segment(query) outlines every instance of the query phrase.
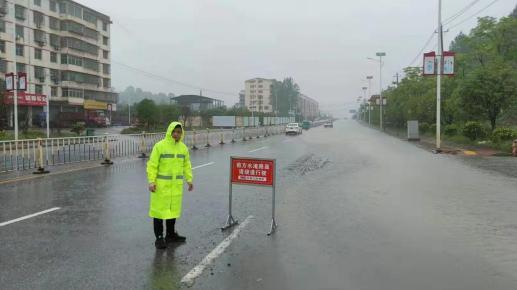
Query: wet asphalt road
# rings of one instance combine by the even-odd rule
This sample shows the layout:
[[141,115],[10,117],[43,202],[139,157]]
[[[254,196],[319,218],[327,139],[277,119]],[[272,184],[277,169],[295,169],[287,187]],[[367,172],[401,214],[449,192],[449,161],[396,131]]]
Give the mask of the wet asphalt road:
[[241,220],[252,214],[254,218],[222,255],[199,276],[191,289],[517,289],[517,178],[478,168],[474,161],[452,156],[431,154],[408,143],[361,126],[353,121],[338,121],[332,129],[316,128],[295,137],[278,136],[192,152],[193,166],[215,163],[195,170],[195,192],[184,194],[184,215],[178,223],[178,231],[188,237],[187,244],[161,251],[155,251],[152,223],[147,215],[149,195],[146,191],[145,162],[141,160],[119,162],[111,168],[98,168],[0,186],[0,223],[54,207],[62,208],[56,211],[0,227],[0,289],[173,289],[186,288],[178,282],[229,234],[220,231],[227,214],[229,156],[234,155],[276,158],[279,165],[279,182],[277,192],[277,219],[280,227],[273,237],[266,237],[270,221],[271,193],[265,188],[234,187],[234,216]]

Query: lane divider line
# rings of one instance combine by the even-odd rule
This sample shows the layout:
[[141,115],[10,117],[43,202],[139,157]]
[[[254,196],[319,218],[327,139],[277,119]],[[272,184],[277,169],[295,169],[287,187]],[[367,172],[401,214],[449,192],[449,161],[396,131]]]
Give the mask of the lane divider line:
[[50,209],[49,209],[32,214],[24,216],[19,218],[4,222],[0,223],[0,227],[1,227],[14,223],[25,220],[31,218],[48,213],[61,209],[60,207],[55,207]]
[[196,279],[202,274],[206,267],[214,262],[226,249],[238,236],[241,230],[248,225],[253,218],[254,217],[250,215],[239,225],[235,228],[231,234],[227,237],[213,250],[196,266],[181,279],[181,283],[189,287],[193,285]]
[[252,153],[262,150],[263,150],[268,148],[268,146],[263,146],[265,147],[261,147],[247,152]]
[[215,162],[211,162],[197,166],[193,167],[192,170],[198,169],[204,167],[209,166],[215,164]]

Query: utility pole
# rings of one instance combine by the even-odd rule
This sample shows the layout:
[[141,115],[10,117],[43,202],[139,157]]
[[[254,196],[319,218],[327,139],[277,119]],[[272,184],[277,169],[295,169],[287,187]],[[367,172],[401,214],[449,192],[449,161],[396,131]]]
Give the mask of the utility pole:
[[369,110],[368,116],[368,120],[370,126],[371,124],[371,104],[370,100],[371,96],[371,81],[373,78],[373,76],[367,76],[368,84],[368,112]]
[[383,130],[384,130],[383,118],[383,105],[382,86],[382,65],[383,67],[382,58],[383,56],[387,56],[385,52],[379,52],[375,54],[379,57],[379,67],[380,65],[379,74],[379,84],[380,104],[380,129]]
[[396,84],[398,87],[399,83],[399,78],[400,74],[397,72],[394,77],[396,78]]
[[129,99],[128,106],[128,121],[130,128],[131,126],[131,103],[129,102],[131,102]]
[[438,64],[437,66],[438,70],[437,71],[437,84],[436,117],[436,151],[437,153],[441,152],[441,81],[442,67],[443,45],[443,31],[441,15],[442,5],[442,1],[438,0],[438,26],[437,30],[438,34],[438,45],[437,43],[438,48],[437,59]]
[[[14,75],[13,82],[13,93],[14,115],[14,125],[15,141],[17,141],[19,137],[18,118],[18,95],[17,91],[19,87],[19,82],[17,69],[17,65],[16,58],[17,60],[16,47],[17,41],[16,28],[15,5],[13,2],[12,18],[13,38],[13,71]],[[18,146],[16,146],[17,151]]]

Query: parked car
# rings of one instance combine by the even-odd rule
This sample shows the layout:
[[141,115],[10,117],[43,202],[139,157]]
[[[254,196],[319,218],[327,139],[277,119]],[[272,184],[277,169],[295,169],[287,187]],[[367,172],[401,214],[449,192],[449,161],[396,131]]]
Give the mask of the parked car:
[[297,135],[302,134],[302,130],[301,126],[297,123],[290,123],[288,124],[287,124],[285,132],[286,135]]

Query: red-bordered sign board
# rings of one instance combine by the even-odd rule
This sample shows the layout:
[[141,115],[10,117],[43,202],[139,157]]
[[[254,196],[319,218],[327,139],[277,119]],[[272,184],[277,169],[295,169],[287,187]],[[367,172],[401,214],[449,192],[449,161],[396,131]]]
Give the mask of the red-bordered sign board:
[[275,178],[275,160],[267,159],[241,158],[239,157],[231,157],[231,182],[235,184],[260,185],[261,186],[274,186]]
[[[18,98],[17,104],[20,106],[36,106],[43,107],[47,105],[47,95],[37,94],[25,93],[24,91],[20,91],[17,95],[17,100]],[[14,102],[13,92],[5,92],[4,104],[13,104]]]

